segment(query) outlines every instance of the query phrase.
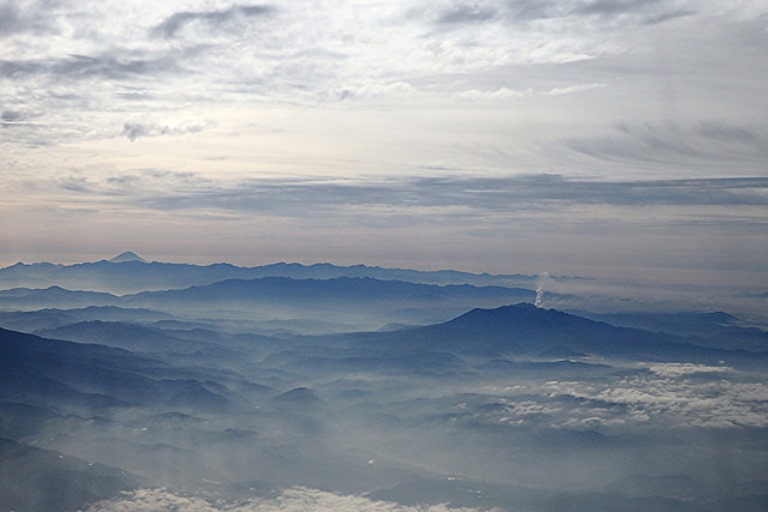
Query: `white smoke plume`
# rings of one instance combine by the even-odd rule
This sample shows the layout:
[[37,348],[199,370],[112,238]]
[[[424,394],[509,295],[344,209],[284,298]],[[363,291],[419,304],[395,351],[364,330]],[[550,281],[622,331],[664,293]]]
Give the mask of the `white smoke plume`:
[[235,503],[179,495],[164,489],[141,489],[123,493],[115,499],[98,502],[86,510],[86,512],[272,512],[480,512],[476,508],[452,508],[445,505],[422,506],[416,507],[406,506],[391,502],[375,501],[359,496],[345,496],[308,488],[298,487],[286,490],[274,498],[258,498]]
[[553,281],[548,272],[543,272],[538,274],[538,286],[536,290],[536,295],[534,305],[539,308],[543,307],[544,293],[544,283]]

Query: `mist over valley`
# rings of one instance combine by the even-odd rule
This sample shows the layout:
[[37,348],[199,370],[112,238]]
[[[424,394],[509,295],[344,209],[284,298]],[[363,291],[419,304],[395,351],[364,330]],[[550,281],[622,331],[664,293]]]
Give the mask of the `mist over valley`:
[[[687,310],[618,312],[593,309],[595,302],[567,287],[578,277],[500,276],[447,272],[435,273],[365,267],[274,265],[250,269],[213,267],[150,262],[136,257],[75,265],[17,265],[0,269],[0,280],[18,285],[0,292],[0,446],[3,471],[0,506],[4,510],[243,510],[501,510],[505,511],[632,510],[687,511],[764,510],[768,485],[768,332],[734,313]],[[161,264],[175,288],[125,292],[126,282],[142,283],[156,273]],[[551,303],[568,305],[572,313],[547,306]]]

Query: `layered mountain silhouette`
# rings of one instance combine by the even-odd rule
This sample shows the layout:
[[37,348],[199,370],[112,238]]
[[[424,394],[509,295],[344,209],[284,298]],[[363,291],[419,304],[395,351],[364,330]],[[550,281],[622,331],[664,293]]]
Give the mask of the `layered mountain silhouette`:
[[[307,320],[306,329],[310,332],[333,332],[379,328],[383,325],[394,322],[422,325],[447,319],[474,306],[493,307],[521,300],[531,300],[536,293],[528,289],[497,286],[451,285],[437,285],[368,278],[295,279],[284,277],[266,277],[254,279],[230,279],[206,285],[120,296],[102,292],[74,291],[55,286],[44,289],[17,288],[0,292],[0,308],[25,311],[48,309],[81,309],[88,306],[111,307],[113,312],[132,310],[139,313],[142,308],[150,308],[166,314],[199,315],[205,318],[212,314],[228,318],[235,316],[262,320],[268,324],[289,318],[299,327],[302,319]],[[103,309],[104,315],[109,315],[109,310]],[[57,327],[55,319],[50,326]],[[0,313],[0,326],[3,320]]]
[[496,275],[484,273],[478,274],[451,270],[423,271],[404,269],[392,269],[365,265],[339,266],[328,263],[321,263],[310,265],[283,262],[254,267],[241,267],[225,263],[206,265],[196,265],[175,263],[151,262],[132,252],[126,252],[107,260],[69,265],[54,264],[45,262],[30,264],[19,263],[0,269],[0,288],[47,288],[54,285],[66,288],[95,290],[122,294],[150,290],[184,288],[195,285],[205,285],[228,279],[253,279],[265,277],[282,277],[298,279],[330,279],[342,277],[371,278],[382,280],[396,280],[427,284],[458,284],[518,286],[531,286],[538,278],[534,276],[515,274]]

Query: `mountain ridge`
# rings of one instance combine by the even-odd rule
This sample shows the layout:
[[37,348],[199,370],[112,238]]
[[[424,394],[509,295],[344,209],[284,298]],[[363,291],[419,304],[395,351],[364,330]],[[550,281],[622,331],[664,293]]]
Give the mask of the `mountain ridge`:
[[[180,289],[149,291],[123,296],[123,299],[130,300],[154,296],[171,295],[198,297],[202,299],[210,299],[212,292],[229,292],[235,295],[243,294],[246,296],[265,285],[267,289],[272,288],[292,295],[293,293],[320,292],[322,288],[336,293],[341,292],[348,293],[351,289],[355,294],[388,293],[397,293],[426,294],[435,293],[439,291],[448,292],[471,291],[485,292],[512,293],[523,295],[531,295],[535,293],[528,289],[497,286],[477,286],[469,284],[455,284],[439,285],[396,280],[383,280],[370,277],[353,277],[343,276],[329,279],[309,278],[300,279],[277,276],[268,276],[254,279],[229,279],[215,282],[208,285],[198,285]],[[285,285],[279,288],[270,287],[269,285]]]
[[[208,265],[146,261],[135,253],[127,252],[108,260],[67,265],[44,262],[28,264],[20,262],[0,269],[0,286],[13,287],[43,287],[58,285],[63,287],[86,286],[91,290],[118,293],[133,293],[141,291],[169,289],[195,285],[203,285],[227,279],[250,279],[262,277],[319,278],[350,277],[369,277],[382,280],[398,280],[427,284],[460,284],[516,286],[535,284],[540,279],[537,275],[475,273],[446,269],[433,271],[361,265],[344,266],[325,263],[304,264],[280,262],[250,267],[238,266],[228,263],[216,263]],[[583,279],[574,277],[556,276],[550,279]]]
[[392,332],[369,333],[362,335],[365,341],[391,342],[394,347],[411,349],[450,350],[460,353],[490,356],[530,356],[537,357],[550,351],[559,351],[609,357],[630,357],[651,360],[659,359],[678,360],[692,359],[714,363],[733,358],[743,360],[768,358],[768,351],[758,352],[695,344],[695,339],[681,336],[613,325],[553,309],[547,309],[523,302],[496,308],[475,308],[446,322]]

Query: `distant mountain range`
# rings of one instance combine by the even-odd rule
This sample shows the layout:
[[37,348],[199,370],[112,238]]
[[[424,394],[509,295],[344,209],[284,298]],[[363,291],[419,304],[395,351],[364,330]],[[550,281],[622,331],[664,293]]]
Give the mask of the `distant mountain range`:
[[[46,262],[29,264],[19,263],[0,269],[0,288],[46,288],[50,286],[59,286],[72,289],[84,289],[122,294],[142,291],[171,289],[205,285],[224,280],[235,279],[253,279],[265,277],[282,277],[298,279],[329,279],[343,277],[372,278],[382,280],[396,280],[427,284],[459,284],[515,286],[535,286],[538,276],[515,274],[496,275],[485,273],[479,274],[449,270],[425,271],[402,269],[392,269],[366,265],[339,266],[328,263],[305,265],[297,263],[278,263],[253,267],[241,267],[225,263],[201,265],[155,262],[149,262],[132,252],[125,252],[109,260],[68,265],[55,264]],[[552,279],[570,279],[556,277]]]
[[0,309],[21,312],[51,308],[68,309],[92,306],[129,308],[137,311],[141,308],[150,308],[168,313],[186,315],[194,313],[203,317],[217,316],[224,318],[241,317],[271,321],[278,319],[306,319],[315,322],[323,332],[358,330],[374,330],[393,322],[420,325],[445,320],[475,306],[494,307],[518,301],[533,300],[535,292],[527,289],[496,286],[454,285],[438,285],[379,279],[344,277],[324,279],[297,279],[282,277],[266,277],[254,279],[233,279],[175,290],[152,291],[120,296],[104,292],[71,291],[57,286],[41,289],[18,288],[0,291]]

